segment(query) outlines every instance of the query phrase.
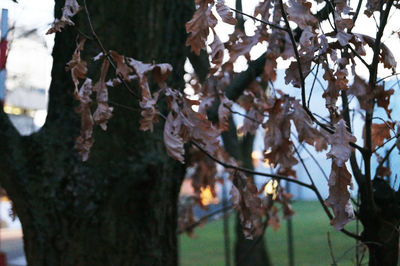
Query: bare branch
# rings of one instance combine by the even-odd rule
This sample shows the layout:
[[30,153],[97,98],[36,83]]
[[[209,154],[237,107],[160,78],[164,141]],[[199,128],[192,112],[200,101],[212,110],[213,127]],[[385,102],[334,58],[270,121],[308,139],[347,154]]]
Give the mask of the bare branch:
[[317,65],[317,69],[315,75],[313,72],[314,76],[314,77],[310,91],[307,104],[307,108],[311,107],[310,106],[311,97],[314,89],[315,83],[316,82],[319,70],[319,62]]
[[375,153],[380,149],[383,147],[389,142],[394,139],[399,137],[399,135],[396,135],[387,140],[381,145],[377,146],[373,152],[374,153]]
[[284,176],[259,172],[244,168],[232,165],[221,161],[212,155],[210,154],[199,145],[192,141],[190,143],[206,154],[207,158],[208,157],[219,164],[228,169],[232,169],[246,173],[252,175],[258,175],[277,179],[278,180],[285,180],[289,182],[295,183],[299,185],[310,189],[313,190],[313,186],[309,184],[302,182],[298,180],[294,179]]
[[210,218],[222,212],[230,211],[229,210],[234,206],[230,205],[229,205],[224,207],[209,213],[209,214],[202,216],[199,220],[185,228],[177,231],[177,234],[180,234],[189,231],[202,224]]
[[337,266],[337,263],[334,256],[333,251],[331,240],[329,231],[328,233],[327,231],[327,237],[329,249],[330,251],[330,255],[332,260],[332,264],[330,265],[334,266]]
[[355,13],[353,17],[353,25],[354,25],[357,19],[361,9],[361,7],[363,0],[359,0]]
[[256,21],[261,22],[263,24],[270,26],[270,27],[284,31],[288,31],[286,29],[276,24],[272,23],[262,20],[250,15],[236,9],[232,8],[229,9],[244,16],[250,17],[251,18]]
[[394,76],[398,76],[400,73],[398,72],[393,74],[392,74],[384,77],[376,81],[376,85],[377,84],[386,79]]
[[[318,161],[315,157],[307,148],[304,144],[299,142],[297,136],[295,136],[297,140],[299,145],[303,148],[312,159],[317,166],[320,170],[324,177],[326,181],[328,181],[328,177],[324,170]],[[292,135],[294,135],[293,133]]]

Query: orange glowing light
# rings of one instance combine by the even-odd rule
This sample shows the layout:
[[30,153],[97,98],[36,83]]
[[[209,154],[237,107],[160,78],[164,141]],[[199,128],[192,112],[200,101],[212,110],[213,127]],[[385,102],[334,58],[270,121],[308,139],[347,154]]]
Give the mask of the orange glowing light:
[[200,197],[202,205],[206,206],[207,205],[212,204],[216,204],[219,202],[218,198],[213,196],[210,186],[208,186],[204,188],[201,188]]

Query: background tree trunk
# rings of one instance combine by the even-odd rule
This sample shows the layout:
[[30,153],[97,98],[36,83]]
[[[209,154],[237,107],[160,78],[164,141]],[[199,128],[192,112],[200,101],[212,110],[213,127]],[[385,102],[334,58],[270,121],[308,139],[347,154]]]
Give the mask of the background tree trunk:
[[[151,133],[139,131],[140,111],[137,107],[138,99],[121,86],[109,90],[111,103],[119,103],[114,108],[114,117],[110,120],[107,131],[95,130],[94,134],[95,142],[89,160],[83,164],[73,147],[80,128],[80,117],[73,111],[77,104],[72,95],[73,89],[70,73],[66,73],[64,69],[75,48],[76,29],[68,28],[56,36],[53,54],[54,59],[47,120],[45,126],[37,133],[27,137],[18,137],[2,110],[0,118],[1,139],[0,146],[6,153],[1,155],[2,183],[8,192],[22,223],[26,256],[28,265],[177,265],[177,247],[176,226],[178,193],[184,172],[184,167],[166,156],[162,136],[162,123]],[[183,66],[187,55],[185,45],[186,34],[184,26],[191,16],[194,9],[192,1],[159,0],[139,1],[103,1],[90,2],[88,7],[91,13],[95,30],[106,48],[145,62],[169,62],[174,68],[169,84],[177,88],[183,88]],[[100,51],[92,40],[87,42],[84,54],[88,61]],[[77,19],[80,30],[90,35],[85,14],[81,11]],[[64,1],[56,1],[55,11],[58,18]],[[119,107],[123,105],[138,109],[134,111]],[[93,77],[94,70],[89,68],[89,76]],[[140,94],[136,85],[131,87]]]
[[[235,231],[236,238],[235,245],[234,259],[237,266],[244,265],[258,266],[259,265],[267,266],[271,264],[264,238],[251,240],[245,238],[238,213],[236,214]],[[243,167],[249,169],[253,169],[253,166],[251,154],[253,149],[254,136],[248,134],[241,139],[237,137],[235,124],[232,118],[229,121],[229,130],[222,133],[222,138],[224,143],[224,147],[229,154],[238,160],[242,162]]]

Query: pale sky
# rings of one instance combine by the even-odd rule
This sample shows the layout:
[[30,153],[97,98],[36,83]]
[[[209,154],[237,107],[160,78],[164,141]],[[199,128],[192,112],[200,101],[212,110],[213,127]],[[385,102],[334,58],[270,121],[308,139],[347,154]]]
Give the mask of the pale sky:
[[[10,0],[0,0],[0,7],[8,9],[9,23],[10,28],[14,27],[16,31],[10,32],[8,39],[10,43],[9,48],[9,54],[7,64],[7,81],[6,85],[8,89],[28,88],[31,87],[43,89],[48,89],[51,79],[50,75],[52,63],[51,51],[54,41],[54,35],[44,35],[54,19],[53,17],[54,1],[50,0],[19,0],[17,4]],[[19,38],[23,33],[37,28],[38,38]]]
[[[49,56],[54,40],[54,35],[44,35],[53,19],[54,0],[19,0],[17,4],[10,0],[0,0],[0,7],[9,9],[9,25],[18,28],[22,28],[25,30],[38,29],[38,34],[43,37],[47,47],[46,49],[41,49],[41,43],[26,41],[23,42],[15,40],[11,47],[7,68],[10,74],[16,73],[28,78],[33,85],[43,88],[47,88],[50,81],[50,73],[52,60]],[[400,21],[399,11],[394,8],[382,41],[391,49],[397,61],[400,61],[400,49],[395,49],[399,44],[399,38],[397,34],[390,34],[394,31],[399,30],[400,26],[396,21]],[[368,19],[361,11],[357,25],[352,31],[356,33],[362,33],[374,37],[376,32],[376,26],[373,19]],[[223,23],[219,23],[216,28],[217,33],[222,41],[226,41],[229,34],[233,31],[233,27]],[[259,0],[247,0],[243,2],[243,11],[251,15]],[[260,44],[251,51],[252,58],[256,58],[265,51],[266,44]],[[255,27],[251,19],[247,19],[246,26],[246,34],[253,34]],[[239,71],[245,69],[246,66],[244,58],[239,58],[239,62],[235,66],[235,70]],[[231,7],[235,7],[235,0],[225,0],[226,4]],[[361,67],[358,71],[360,75],[365,76],[366,71]],[[284,68],[289,64],[280,62],[278,68]],[[351,5],[355,7],[358,1],[351,1]],[[9,87],[15,87],[15,84],[8,84]],[[9,37],[18,37],[17,33]],[[385,72],[382,74],[387,74],[390,72]],[[316,8],[315,4],[312,8]]]

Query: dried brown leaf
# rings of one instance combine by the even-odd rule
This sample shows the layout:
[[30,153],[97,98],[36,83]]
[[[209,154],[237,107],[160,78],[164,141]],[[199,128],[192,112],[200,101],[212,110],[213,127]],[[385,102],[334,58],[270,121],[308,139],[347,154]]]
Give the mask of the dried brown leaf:
[[55,19],[51,27],[46,33],[47,34],[51,34],[57,32],[61,32],[64,27],[68,25],[73,26],[75,25],[71,18],[77,14],[81,9],[81,8],[76,0],[66,0],[65,3],[64,7],[62,9],[62,17],[59,19]]
[[159,112],[156,105],[158,100],[159,93],[154,93],[153,98],[145,98],[143,97],[139,104],[142,109],[143,109],[141,113],[142,117],[143,117],[140,121],[140,130],[146,131],[149,130],[153,133],[154,125],[154,124],[158,122]]
[[108,120],[112,117],[113,108],[108,106],[108,90],[106,85],[105,80],[109,67],[109,61],[105,58],[102,64],[100,78],[98,82],[94,85],[93,89],[96,93],[97,104],[97,108],[93,115],[94,122],[99,125],[103,130],[107,130],[107,124]]
[[221,1],[219,1],[216,5],[216,10],[219,15],[222,19],[222,21],[229,24],[234,25],[238,22],[237,21],[233,16],[233,14],[230,10],[229,7],[226,6],[223,0]]
[[72,56],[72,59],[68,62],[66,67],[66,71],[71,71],[71,74],[73,82],[75,87],[74,91],[74,95],[78,95],[78,91],[79,79],[85,79],[86,77],[87,69],[87,65],[86,61],[82,60],[80,56],[81,51],[84,49],[84,45],[86,40],[84,37],[83,40],[82,38],[78,44],[77,42],[77,46]]
[[342,118],[335,126],[335,133],[329,136],[328,137],[328,141],[331,146],[331,150],[327,154],[327,158],[332,158],[335,164],[340,167],[344,166],[344,164],[350,157],[351,153],[353,150],[349,143],[351,142],[355,143],[357,138],[347,131],[346,123]]
[[214,65],[215,66],[210,69],[210,73],[213,74],[220,68],[223,62],[224,54],[224,49],[225,49],[223,44],[219,38],[214,30],[213,29],[214,35],[214,39],[212,43],[210,44],[211,52],[211,61]]
[[349,222],[354,219],[355,215],[354,214],[353,208],[350,202],[350,194],[347,187],[352,186],[351,175],[347,169],[345,165],[339,167],[334,160],[332,163],[332,168],[328,183],[329,187],[329,196],[326,200],[325,203],[327,206],[332,208],[335,217],[331,221],[331,225],[333,225],[336,230],[341,230]]
[[128,81],[130,80],[129,75],[132,71],[132,69],[125,63],[125,59],[123,55],[121,55],[114,51],[110,51],[110,53],[109,53],[113,60],[117,63],[116,74],[118,76],[120,75],[124,80]]
[[76,110],[77,113],[81,115],[81,125],[80,136],[76,139],[75,147],[79,152],[81,156],[83,161],[87,160],[92,146],[94,142],[92,135],[94,122],[91,114],[90,105],[92,101],[90,97],[92,92],[92,83],[91,79],[87,78],[81,87],[78,94],[76,96],[80,103],[79,107]]
[[209,33],[209,28],[214,28],[217,23],[216,17],[212,14],[211,10],[212,6],[208,7],[208,2],[202,2],[199,7],[193,15],[192,19],[186,23],[186,29],[187,33],[190,33],[189,37],[187,38],[186,45],[191,47],[191,49],[195,54],[200,55],[200,50],[205,48],[205,44]]
[[390,130],[394,128],[394,123],[389,121],[381,124],[377,124],[373,123],[371,127],[372,134],[371,139],[372,139],[372,143],[371,147],[373,150],[378,146],[380,146],[384,144],[385,140],[389,140],[391,137],[390,132],[392,131]]
[[164,135],[164,143],[166,148],[167,154],[173,158],[173,159],[177,160],[183,164],[185,163],[184,158],[184,144],[183,140],[179,135],[179,131],[180,133],[182,123],[179,118],[180,117],[174,118],[173,113],[169,113],[169,114],[165,123],[164,132],[163,137]]
[[318,20],[311,14],[310,9],[312,4],[309,2],[304,1],[298,2],[294,0],[289,0],[290,6],[286,9],[288,14],[288,19],[296,23],[301,29],[305,29],[308,26],[314,27],[312,28],[318,27]]
[[326,149],[327,145],[326,140],[322,134],[313,126],[313,122],[300,103],[299,100],[293,100],[293,109],[292,118],[297,130],[298,134],[298,138],[299,142],[305,142],[311,145],[315,146],[317,151],[321,151],[321,149]]
[[229,119],[231,116],[231,110],[230,112],[233,102],[228,99],[224,96],[220,98],[220,104],[218,108],[219,130],[220,129],[221,132],[225,131],[229,129]]

